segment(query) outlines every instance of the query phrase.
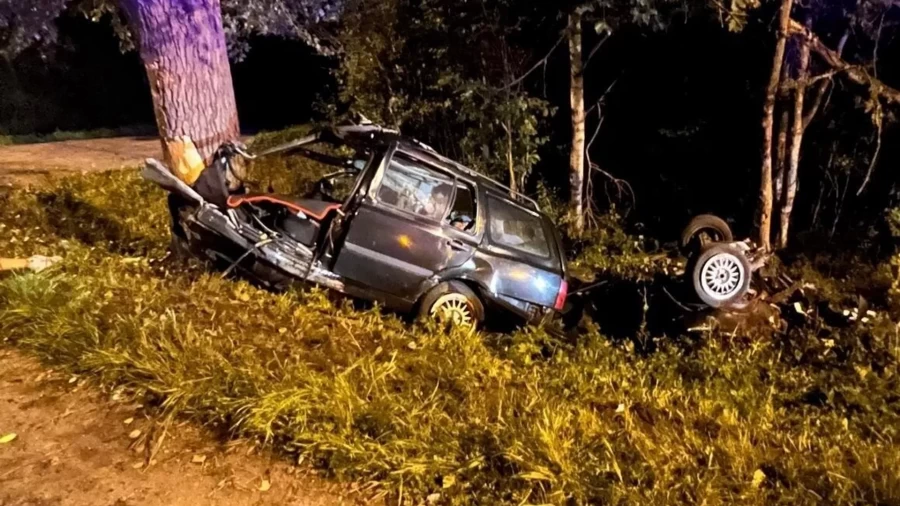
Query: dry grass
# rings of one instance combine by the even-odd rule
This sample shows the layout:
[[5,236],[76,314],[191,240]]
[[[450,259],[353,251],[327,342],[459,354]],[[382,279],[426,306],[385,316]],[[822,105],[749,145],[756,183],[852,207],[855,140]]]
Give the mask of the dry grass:
[[347,302],[317,290],[273,294],[166,259],[167,222],[162,193],[128,172],[68,180],[38,193],[11,192],[0,210],[0,255],[65,254],[64,264],[46,273],[16,275],[0,281],[0,335],[5,343],[30,350],[49,362],[95,378],[104,387],[124,386],[173,414],[267,441],[275,448],[402,505],[432,501],[442,504],[735,503],[758,504],[900,504],[900,390],[897,361],[900,347],[896,324],[883,314],[866,323],[847,324],[789,315],[790,330],[765,339],[742,335],[658,336],[654,353],[636,351],[631,341],[611,342],[591,323],[578,338],[564,343],[535,328],[507,335],[465,334],[427,326],[412,326],[376,309],[359,312]]

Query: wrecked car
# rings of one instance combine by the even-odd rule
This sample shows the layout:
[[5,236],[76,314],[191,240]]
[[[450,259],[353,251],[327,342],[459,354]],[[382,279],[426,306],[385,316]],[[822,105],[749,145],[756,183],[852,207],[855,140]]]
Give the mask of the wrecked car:
[[765,251],[750,240],[736,241],[730,228],[724,220],[714,215],[704,214],[693,218],[682,232],[680,244],[682,251],[688,259],[686,272],[697,296],[702,303],[710,307],[720,309],[740,309],[746,307],[749,302],[748,296],[753,294],[751,287],[752,274],[764,266],[770,257]]
[[[565,257],[557,228],[532,199],[441,155],[427,145],[372,124],[322,128],[302,138],[252,156],[235,143],[224,144],[193,186],[186,185],[158,161],[148,160],[141,175],[168,190],[175,246],[210,260],[228,272],[237,271],[275,289],[299,280],[313,283],[359,298],[376,301],[396,310],[446,319],[458,325],[476,327],[494,310],[534,323],[563,309],[567,293]],[[256,158],[275,154],[303,156],[337,168],[317,182],[312,193],[302,197],[269,193],[247,193],[232,169],[236,157]],[[337,147],[354,155],[346,157],[330,155],[316,146]],[[335,190],[340,185],[350,189],[345,195]]]

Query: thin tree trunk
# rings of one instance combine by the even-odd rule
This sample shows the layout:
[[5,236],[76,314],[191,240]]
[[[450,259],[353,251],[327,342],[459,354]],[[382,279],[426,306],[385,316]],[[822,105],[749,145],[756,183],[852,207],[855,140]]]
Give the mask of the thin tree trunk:
[[790,114],[788,109],[784,108],[781,112],[778,127],[777,145],[775,157],[774,174],[773,178],[774,184],[774,201],[780,204],[784,199],[784,185],[786,169],[788,132],[790,123]]
[[570,95],[572,134],[570,157],[569,177],[570,191],[569,211],[572,221],[572,227],[575,234],[581,234],[584,229],[584,196],[585,170],[584,166],[585,122],[583,68],[582,39],[582,12],[577,9],[569,15],[568,36],[570,59]]
[[502,124],[507,137],[507,162],[509,174],[509,185],[511,192],[511,197],[514,197],[516,192],[518,191],[514,164],[513,149],[512,135],[510,126],[506,124]]
[[771,221],[773,208],[772,157],[774,111],[785,50],[786,36],[789,24],[792,5],[792,0],[782,0],[779,17],[779,25],[776,45],[769,82],[767,86],[762,121],[763,134],[762,155],[762,163],[760,176],[759,227],[759,234],[758,241],[765,250],[771,250]]
[[176,176],[190,184],[195,181],[221,143],[239,137],[239,123],[221,16],[220,0],[120,0],[139,43],[140,52],[149,80],[156,118],[166,163]]
[[787,246],[791,214],[798,185],[798,175],[800,152],[804,130],[804,103],[808,77],[808,71],[810,56],[810,47],[807,37],[801,37],[797,85],[794,91],[794,102],[793,119],[790,134],[790,152],[784,186],[784,199],[781,205],[778,247],[783,248]]

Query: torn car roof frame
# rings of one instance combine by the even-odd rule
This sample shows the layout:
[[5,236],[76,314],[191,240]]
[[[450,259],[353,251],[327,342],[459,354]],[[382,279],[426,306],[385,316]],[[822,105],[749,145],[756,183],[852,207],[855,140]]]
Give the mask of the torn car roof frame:
[[[293,141],[273,147],[258,154],[257,156],[263,156],[297,150],[306,146],[320,141],[335,144],[343,143],[348,136],[356,134],[365,136],[374,141],[376,135],[383,135],[393,137],[390,141],[395,142],[406,140],[415,145],[440,162],[469,176],[478,178],[489,182],[498,189],[507,193],[514,198],[519,199],[531,205],[537,212],[541,209],[536,201],[526,195],[512,189],[506,185],[490,178],[438,153],[431,147],[415,139],[402,137],[399,131],[378,126],[362,125],[354,125],[352,126],[341,126],[323,129]],[[305,154],[309,150],[303,150]]]

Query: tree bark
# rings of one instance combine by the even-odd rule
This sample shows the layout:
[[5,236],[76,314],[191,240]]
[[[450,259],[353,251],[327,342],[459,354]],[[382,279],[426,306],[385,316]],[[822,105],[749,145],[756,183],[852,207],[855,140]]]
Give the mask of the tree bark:
[[797,85],[794,91],[794,107],[790,135],[790,152],[784,186],[784,198],[781,206],[779,235],[778,244],[779,248],[787,247],[791,213],[798,185],[798,175],[800,152],[804,130],[804,103],[808,77],[808,71],[810,56],[810,46],[808,38],[804,35],[801,37]]
[[774,172],[774,200],[779,203],[782,203],[784,199],[784,183],[786,170],[788,133],[790,121],[790,113],[788,109],[784,108],[781,113],[778,125],[777,148],[776,148]]
[[507,163],[509,175],[509,187],[511,191],[511,197],[515,199],[515,195],[518,191],[516,174],[515,173],[515,169],[513,153],[513,145],[511,127],[504,123],[502,125],[507,137],[507,148],[506,146]]
[[192,184],[206,165],[210,163],[213,154],[222,143],[239,137],[239,123],[221,16],[220,0],[120,0],[139,43],[140,52],[149,80],[156,118],[166,163],[173,173],[188,184]]
[[782,0],[779,17],[779,25],[776,45],[769,82],[767,86],[763,112],[762,126],[763,130],[762,163],[760,176],[759,227],[758,241],[761,247],[766,250],[771,250],[771,221],[773,209],[772,157],[774,111],[785,50],[787,29],[788,30],[792,5],[792,0]]
[[584,193],[585,173],[584,158],[585,136],[585,120],[582,43],[582,12],[577,9],[569,15],[567,36],[569,44],[570,64],[570,94],[572,137],[570,155],[569,178],[570,190],[569,211],[572,221],[572,227],[575,234],[581,234],[584,229]]

